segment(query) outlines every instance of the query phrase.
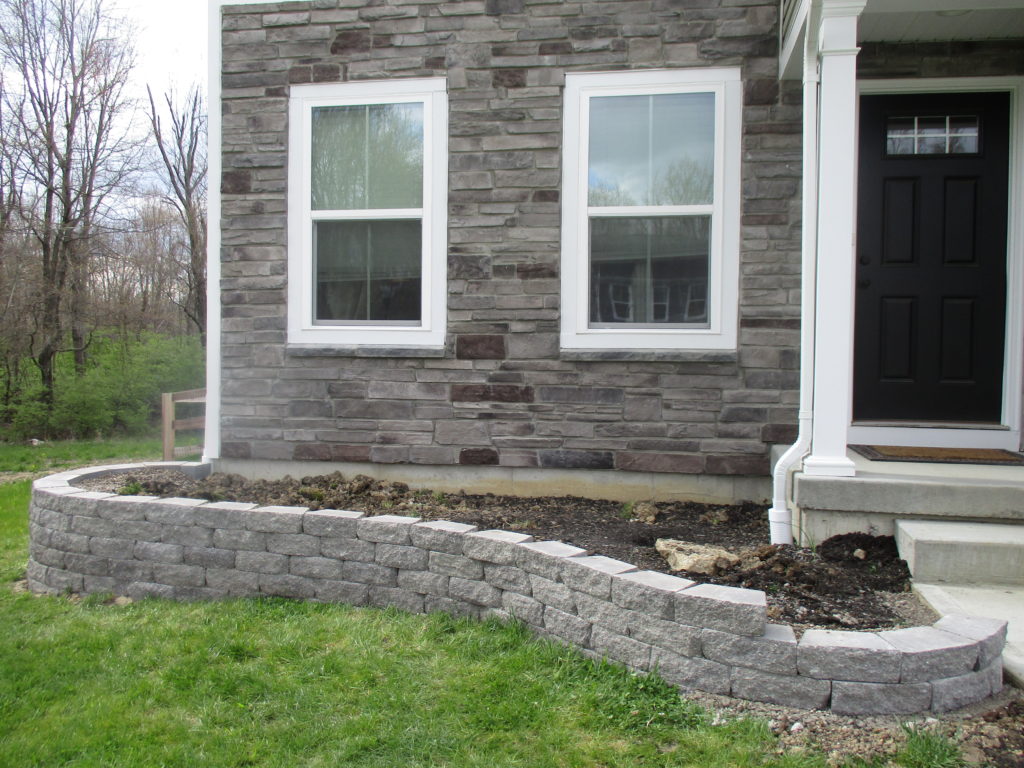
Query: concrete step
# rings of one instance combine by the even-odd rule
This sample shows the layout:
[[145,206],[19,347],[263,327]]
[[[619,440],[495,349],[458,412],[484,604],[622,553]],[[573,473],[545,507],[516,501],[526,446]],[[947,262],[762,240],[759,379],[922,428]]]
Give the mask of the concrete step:
[[915,520],[896,520],[896,542],[901,556],[905,559],[916,582],[964,584],[999,584],[1024,585],[1024,525],[966,522]]

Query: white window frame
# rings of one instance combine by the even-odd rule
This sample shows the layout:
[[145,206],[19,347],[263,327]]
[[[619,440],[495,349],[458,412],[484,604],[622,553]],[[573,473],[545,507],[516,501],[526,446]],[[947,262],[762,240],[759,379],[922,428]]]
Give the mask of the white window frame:
[[[696,68],[605,73],[566,74],[563,138],[563,188],[561,266],[562,283],[561,348],[570,351],[625,349],[688,350],[736,350],[738,326],[742,113],[742,82],[739,68]],[[715,97],[715,144],[713,202],[709,205],[588,207],[589,119],[591,97],[672,94],[680,93],[713,93]],[[710,304],[709,324],[704,328],[591,328],[589,320],[589,222],[591,216],[644,216],[654,212],[663,215],[711,215],[709,274],[707,299]]]
[[[350,83],[340,83],[291,86],[289,106],[288,215],[288,342],[296,346],[346,346],[444,347],[446,312],[447,183],[447,84],[445,78],[422,78]],[[424,112],[423,192],[421,209],[327,212],[311,210],[312,118],[313,108],[421,102]],[[313,248],[313,221],[359,219],[419,218],[422,222],[421,292],[421,316],[419,325],[374,324],[337,322],[316,323],[314,319],[314,293],[316,281]]]

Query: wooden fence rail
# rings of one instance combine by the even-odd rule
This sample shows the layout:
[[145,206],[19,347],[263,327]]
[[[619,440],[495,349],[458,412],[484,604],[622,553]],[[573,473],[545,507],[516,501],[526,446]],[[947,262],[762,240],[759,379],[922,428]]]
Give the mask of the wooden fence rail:
[[162,430],[163,460],[168,461],[175,459],[175,433],[179,430],[203,429],[205,425],[205,416],[201,416],[182,419],[175,419],[176,404],[181,403],[206,403],[206,389],[195,389],[186,391],[162,394]]

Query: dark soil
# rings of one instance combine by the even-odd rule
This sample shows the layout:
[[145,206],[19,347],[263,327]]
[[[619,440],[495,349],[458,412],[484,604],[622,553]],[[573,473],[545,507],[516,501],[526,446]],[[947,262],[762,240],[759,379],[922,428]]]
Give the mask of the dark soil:
[[678,572],[693,579],[766,591],[771,619],[800,627],[811,626],[852,629],[872,629],[930,622],[931,616],[909,593],[909,574],[905,562],[899,559],[893,538],[854,534],[832,537],[815,549],[770,545],[765,506],[748,502],[735,505],[713,505],[684,502],[628,504],[575,497],[532,498],[411,490],[406,484],[377,481],[362,474],[347,480],[342,474],[270,481],[218,474],[198,482],[176,471],[150,469],[89,480],[88,488],[142,494],[253,502],[263,505],[295,505],[318,509],[350,509],[372,514],[397,514],[470,523],[485,529],[503,529],[524,532],[540,539],[565,541],[595,553],[626,561],[644,569],[671,572],[667,563],[654,548],[656,540],[665,538],[718,546],[740,555],[741,563],[714,576]]

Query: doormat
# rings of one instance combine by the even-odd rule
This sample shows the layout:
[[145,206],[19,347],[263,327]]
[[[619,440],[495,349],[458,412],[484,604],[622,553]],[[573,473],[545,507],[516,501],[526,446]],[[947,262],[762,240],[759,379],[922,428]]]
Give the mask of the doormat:
[[944,463],[1019,466],[1024,466],[1024,455],[1000,449],[943,448],[867,445],[849,445],[851,449],[868,459],[875,461]]

